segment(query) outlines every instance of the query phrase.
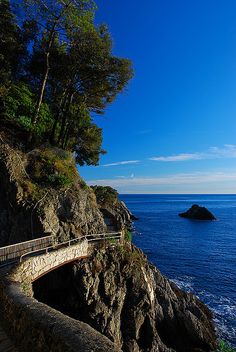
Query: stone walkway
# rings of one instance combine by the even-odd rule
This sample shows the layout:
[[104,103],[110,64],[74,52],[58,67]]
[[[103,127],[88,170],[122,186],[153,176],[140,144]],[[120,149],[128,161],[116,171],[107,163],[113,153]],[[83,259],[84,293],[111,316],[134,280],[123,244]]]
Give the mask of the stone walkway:
[[0,324],[0,352],[18,352],[18,351],[15,347],[2,328]]

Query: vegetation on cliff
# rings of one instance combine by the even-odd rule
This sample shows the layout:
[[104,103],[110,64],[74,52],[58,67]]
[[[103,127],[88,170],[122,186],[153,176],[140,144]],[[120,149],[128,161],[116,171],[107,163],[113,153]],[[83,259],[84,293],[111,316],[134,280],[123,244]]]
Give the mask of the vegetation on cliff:
[[219,343],[219,346],[217,352],[235,352],[235,348],[234,350],[227,342],[221,340]]
[[94,123],[92,114],[102,114],[107,105],[113,101],[119,92],[123,91],[132,75],[131,62],[127,59],[117,57],[112,54],[112,40],[108,29],[106,25],[95,26],[94,20],[96,5],[92,0],[57,0],[53,1],[29,0],[12,1],[4,0],[0,3],[0,108],[1,129],[9,131],[20,138],[21,143],[31,148],[46,142],[63,149],[75,152],[76,160],[80,165],[87,164],[98,164],[100,154],[105,153],[101,146],[102,140],[102,130]]
[[118,192],[113,188],[109,186],[91,186],[96,196],[97,200],[98,203],[102,205],[108,204],[109,205],[114,205],[118,200]]

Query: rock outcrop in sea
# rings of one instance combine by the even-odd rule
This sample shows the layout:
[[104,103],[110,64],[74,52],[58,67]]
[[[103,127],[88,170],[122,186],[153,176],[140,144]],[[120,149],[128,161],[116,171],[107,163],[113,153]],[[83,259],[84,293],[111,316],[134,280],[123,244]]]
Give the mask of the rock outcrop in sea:
[[196,220],[216,220],[215,216],[206,208],[195,204],[193,206],[185,212],[184,213],[180,213],[179,216],[182,217],[191,219]]

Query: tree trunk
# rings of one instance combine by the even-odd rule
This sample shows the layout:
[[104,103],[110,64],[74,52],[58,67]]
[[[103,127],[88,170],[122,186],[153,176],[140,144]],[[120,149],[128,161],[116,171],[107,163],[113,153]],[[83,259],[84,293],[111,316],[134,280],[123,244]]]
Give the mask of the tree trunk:
[[57,126],[58,123],[61,115],[62,115],[65,106],[66,98],[65,100],[66,91],[66,89],[63,93],[62,97],[60,101],[59,106],[56,117],[55,118],[52,129],[50,135],[49,139],[51,144],[54,145],[55,143],[55,134]]
[[67,119],[66,114],[69,115],[69,112],[70,106],[72,102],[74,94],[72,93],[71,93],[68,100],[66,108],[64,111],[63,116],[60,132],[59,137],[57,143],[58,145],[63,142],[62,141],[65,131],[67,123]]

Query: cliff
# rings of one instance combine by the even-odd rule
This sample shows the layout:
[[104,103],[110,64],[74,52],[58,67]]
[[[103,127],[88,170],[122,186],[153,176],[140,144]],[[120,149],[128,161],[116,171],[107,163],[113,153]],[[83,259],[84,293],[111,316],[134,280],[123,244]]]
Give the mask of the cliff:
[[212,319],[212,315],[208,308],[199,301],[196,296],[181,291],[177,286],[162,275],[159,270],[149,263],[143,253],[134,246],[127,243],[123,246],[112,245],[104,250],[97,250],[91,258],[82,260],[71,266],[65,267],[41,279],[34,285],[35,297],[77,320],[85,322],[109,338],[120,349],[125,352],[171,352],[213,351],[216,346],[216,339]]
[[[215,349],[216,341],[211,312],[195,296],[183,292],[164,277],[154,266],[149,263],[143,253],[128,242],[117,245],[112,243],[106,248],[95,251],[90,258],[62,267],[36,281],[33,286],[35,298],[78,320],[88,324],[115,344],[118,350],[126,352],[198,352],[207,352]],[[53,234],[60,241],[81,236],[81,235],[128,228],[132,225],[133,216],[112,189],[93,189],[87,186],[78,174],[72,155],[57,148],[46,145],[28,151],[1,134],[0,139],[0,246]]]
[[[87,234],[109,231],[109,225],[106,224],[101,207],[97,204],[96,197],[92,189],[88,187],[78,174],[72,155],[61,150],[45,145],[27,152],[21,148],[19,144],[15,145],[4,136],[0,135],[0,246],[28,240],[47,235],[55,235],[61,241]],[[109,210],[112,214],[112,230],[117,230],[125,227],[130,214],[124,204],[117,200],[113,208],[109,204]]]
[[95,186],[91,186],[96,196],[98,206],[104,217],[105,221],[107,225],[111,230],[116,229],[127,229],[131,230],[133,226],[133,221],[138,219],[129,211],[130,210],[126,207],[125,203],[119,200],[117,191],[111,187]]

